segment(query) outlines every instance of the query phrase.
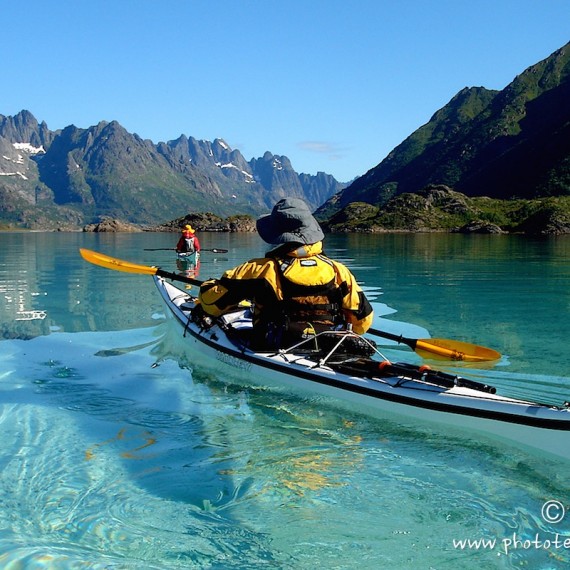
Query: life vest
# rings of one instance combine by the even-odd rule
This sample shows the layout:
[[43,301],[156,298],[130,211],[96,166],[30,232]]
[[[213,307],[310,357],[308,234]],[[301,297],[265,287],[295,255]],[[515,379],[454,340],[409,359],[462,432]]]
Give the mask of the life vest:
[[183,249],[183,253],[193,253],[196,251],[195,240],[195,236],[185,231],[182,233]]
[[342,327],[346,324],[342,309],[343,290],[337,283],[336,272],[333,264],[326,256],[318,255],[305,258],[288,258],[276,260],[282,298],[273,314],[273,339],[268,339],[280,344],[298,342],[325,330],[331,330]]

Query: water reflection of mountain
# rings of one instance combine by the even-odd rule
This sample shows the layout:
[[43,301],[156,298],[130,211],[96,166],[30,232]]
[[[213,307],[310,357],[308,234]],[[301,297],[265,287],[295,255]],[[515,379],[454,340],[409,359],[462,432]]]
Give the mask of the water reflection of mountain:
[[28,338],[46,333],[49,329],[46,319],[47,315],[45,295],[41,294],[37,283],[36,258],[37,244],[36,240],[32,240],[26,247],[19,234],[6,234],[0,242],[3,258],[0,267],[0,311],[1,337],[6,338]]
[[156,325],[155,315],[164,311],[150,277],[114,272],[86,264],[78,254],[83,234],[61,236],[44,233],[0,233],[0,250],[4,252],[0,266],[0,338],[16,338],[27,339],[57,331],[66,332],[118,330]]
[[25,277],[12,280],[1,279],[0,284],[0,297],[2,301],[0,305],[0,314],[1,334],[2,338],[30,338],[48,332],[48,328],[46,320],[47,312],[35,298],[39,296],[34,290],[32,285]]

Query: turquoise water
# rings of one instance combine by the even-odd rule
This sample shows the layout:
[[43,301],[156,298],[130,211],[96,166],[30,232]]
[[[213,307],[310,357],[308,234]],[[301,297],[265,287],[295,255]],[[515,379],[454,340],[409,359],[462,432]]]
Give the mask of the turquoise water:
[[[0,568],[169,569],[173,568],[396,569],[567,568],[570,560],[570,477],[567,463],[534,455],[488,440],[400,425],[396,419],[380,421],[323,404],[320,400],[228,383],[204,369],[184,352],[179,333],[166,322],[163,306],[150,277],[105,270],[82,261],[77,250],[82,246],[135,262],[179,271],[171,254],[144,249],[174,246],[174,234],[114,234],[0,233],[0,422],[3,444],[0,457]],[[534,240],[512,236],[455,236],[433,235],[326,236],[327,252],[350,266],[374,303],[377,314],[375,326],[416,338],[441,337],[487,345],[504,354],[499,364],[482,368],[462,367],[461,372],[496,385],[501,393],[557,403],[570,399],[570,372],[567,343],[570,333],[570,238]],[[228,248],[228,254],[203,253],[198,277],[204,280],[266,249],[256,235],[203,234],[203,247]],[[421,361],[410,349],[377,339],[390,359]],[[542,515],[547,501],[559,501],[565,515],[559,523]]]

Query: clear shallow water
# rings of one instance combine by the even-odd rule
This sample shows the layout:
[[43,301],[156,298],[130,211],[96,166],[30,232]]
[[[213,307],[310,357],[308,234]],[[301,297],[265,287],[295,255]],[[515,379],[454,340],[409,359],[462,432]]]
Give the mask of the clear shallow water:
[[[540,513],[545,501],[559,500],[569,509],[570,479],[567,465],[490,442],[372,419],[295,395],[277,395],[249,386],[228,384],[186,357],[178,334],[165,322],[163,307],[150,278],[110,271],[87,264],[78,256],[77,247],[87,247],[129,260],[176,270],[168,252],[146,252],[145,248],[172,247],[173,234],[0,234],[0,324],[0,422],[3,445],[0,455],[0,568],[495,568],[566,568],[570,559],[570,545],[555,547],[554,539],[570,539],[570,514],[557,524],[547,523]],[[327,236],[328,252],[349,264],[376,303],[378,326],[413,337],[439,336],[491,346],[506,356],[493,368],[462,370],[496,385],[502,392],[559,403],[570,398],[567,340],[570,318],[569,240],[530,241],[506,236]],[[203,235],[204,247],[228,248],[228,255],[204,254],[198,277],[203,280],[265,250],[256,236]],[[409,349],[388,343],[381,348],[392,359],[420,361]],[[460,548],[459,539],[494,539],[496,544]],[[123,291],[134,297],[126,304]]]

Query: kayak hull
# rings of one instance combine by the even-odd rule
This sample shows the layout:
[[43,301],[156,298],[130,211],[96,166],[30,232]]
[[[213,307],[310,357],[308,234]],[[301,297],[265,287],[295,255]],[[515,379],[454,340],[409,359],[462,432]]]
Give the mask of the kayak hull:
[[160,277],[154,276],[155,283],[168,309],[167,313],[184,330],[184,346],[199,354],[201,366],[212,368],[229,381],[252,383],[275,390],[293,391],[325,398],[335,405],[340,404],[356,412],[383,418],[393,418],[405,423],[422,424],[436,424],[468,433],[485,435],[494,440],[503,440],[532,451],[570,460],[570,410],[566,407],[559,407],[492,394],[460,385],[449,387],[439,386],[403,375],[381,376],[344,373],[301,356],[286,352],[270,353],[254,352],[234,344],[217,324],[205,331],[189,318],[193,303],[187,292],[179,289]]

